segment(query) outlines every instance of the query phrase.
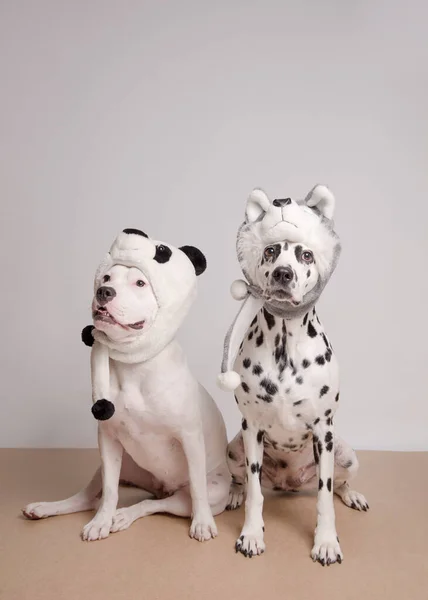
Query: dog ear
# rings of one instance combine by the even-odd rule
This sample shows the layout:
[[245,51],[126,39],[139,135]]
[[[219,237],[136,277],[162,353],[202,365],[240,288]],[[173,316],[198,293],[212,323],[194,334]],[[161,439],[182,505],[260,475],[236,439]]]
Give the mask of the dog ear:
[[198,248],[191,246],[183,246],[179,248],[179,249],[186,254],[187,257],[189,258],[193,265],[197,276],[203,273],[206,269],[207,264],[206,259],[204,255]]
[[308,194],[305,199],[305,204],[311,208],[316,207],[323,216],[331,220],[333,217],[335,205],[335,200],[334,196],[330,190],[324,185],[317,184]]
[[81,333],[81,339],[83,343],[87,346],[91,347],[94,343],[94,339],[92,333],[95,328],[93,325],[89,325],[85,327],[84,327]]
[[246,219],[247,223],[252,223],[260,219],[261,216],[269,209],[270,203],[269,199],[265,192],[261,189],[255,188],[248,197],[246,207]]

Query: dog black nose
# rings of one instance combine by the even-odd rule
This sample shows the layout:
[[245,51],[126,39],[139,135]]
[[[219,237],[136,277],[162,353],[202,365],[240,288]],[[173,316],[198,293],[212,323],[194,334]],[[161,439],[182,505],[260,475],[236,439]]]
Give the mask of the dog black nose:
[[287,205],[291,203],[291,198],[287,198],[285,199],[276,199],[273,201],[273,205],[277,207],[282,207]]
[[275,268],[272,274],[272,277],[277,284],[288,285],[293,279],[294,275],[293,270],[289,267],[280,266],[280,267]]
[[116,295],[116,294],[115,290],[111,287],[106,286],[102,286],[97,290],[96,294],[96,298],[99,304],[102,305],[106,304],[112,300]]

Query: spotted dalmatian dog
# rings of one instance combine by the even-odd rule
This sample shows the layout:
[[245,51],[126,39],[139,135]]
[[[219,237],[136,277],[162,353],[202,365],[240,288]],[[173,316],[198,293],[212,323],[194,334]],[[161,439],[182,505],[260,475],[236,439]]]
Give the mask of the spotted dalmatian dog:
[[340,399],[338,364],[330,341],[316,311],[315,304],[335,268],[340,252],[340,241],[333,228],[334,197],[325,186],[316,186],[304,201],[297,202],[289,198],[271,201],[261,190],[254,190],[247,203],[246,218],[238,233],[237,247],[239,261],[249,284],[236,281],[231,290],[235,298],[246,300],[226,339],[225,352],[220,383],[224,389],[235,389],[235,398],[242,415],[242,429],[228,445],[228,464],[233,477],[228,509],[235,509],[241,505],[246,494],[244,525],[235,550],[250,558],[265,551],[262,487],[280,491],[318,490],[317,510],[318,514],[312,558],[324,565],[342,561],[343,556],[336,531],[333,493],[337,494],[348,507],[366,512],[368,505],[363,495],[351,489],[349,482],[357,473],[358,461],[354,450],[334,432],[334,418]]

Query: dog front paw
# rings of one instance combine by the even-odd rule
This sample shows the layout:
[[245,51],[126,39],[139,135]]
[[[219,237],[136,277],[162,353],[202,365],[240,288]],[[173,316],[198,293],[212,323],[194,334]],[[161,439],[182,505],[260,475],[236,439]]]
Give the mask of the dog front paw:
[[218,534],[217,528],[213,517],[211,516],[204,518],[199,518],[195,516],[192,521],[189,532],[190,537],[197,540],[201,542],[209,540],[216,537]]
[[244,498],[244,493],[243,486],[235,487],[232,485],[229,496],[228,503],[226,506],[226,510],[231,511],[229,510],[234,510],[238,508],[242,505]]
[[332,564],[337,562],[342,564],[343,556],[337,536],[335,532],[334,534],[315,535],[315,540],[313,548],[311,552],[311,557],[314,562],[318,562],[323,566]]
[[96,515],[88,524],[84,526],[82,533],[82,539],[85,541],[93,541],[102,539],[107,538],[109,534],[113,523],[113,518],[105,515]]
[[252,558],[265,552],[265,545],[263,533],[262,529],[259,533],[247,533],[240,536],[236,542],[235,547],[235,551],[242,553],[246,557]]

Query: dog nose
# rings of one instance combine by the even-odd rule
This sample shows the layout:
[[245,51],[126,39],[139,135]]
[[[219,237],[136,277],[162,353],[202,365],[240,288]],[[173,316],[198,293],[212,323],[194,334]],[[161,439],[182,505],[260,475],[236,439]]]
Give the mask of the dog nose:
[[291,198],[287,198],[285,199],[276,199],[273,201],[273,205],[277,207],[282,207],[287,205],[291,203]]
[[272,274],[272,277],[277,284],[288,285],[293,279],[294,275],[293,270],[289,267],[280,266],[275,269]]
[[111,287],[106,286],[102,286],[97,290],[96,294],[96,298],[98,302],[100,305],[104,305],[111,301],[116,295],[116,294],[115,290]]

